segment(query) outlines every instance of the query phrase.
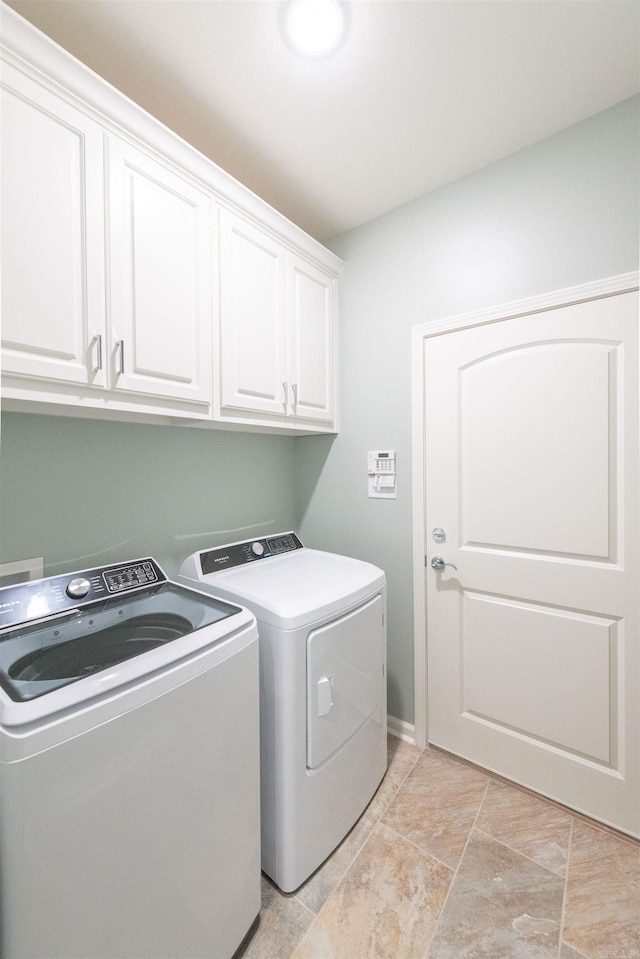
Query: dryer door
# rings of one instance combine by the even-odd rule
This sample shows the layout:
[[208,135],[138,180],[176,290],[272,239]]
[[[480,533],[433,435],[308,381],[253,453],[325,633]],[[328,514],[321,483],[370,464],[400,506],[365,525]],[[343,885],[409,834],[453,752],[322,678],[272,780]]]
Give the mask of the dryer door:
[[307,768],[314,769],[321,765],[373,715],[381,710],[383,695],[385,652],[382,594],[378,594],[361,606],[340,618],[311,631],[307,639]]

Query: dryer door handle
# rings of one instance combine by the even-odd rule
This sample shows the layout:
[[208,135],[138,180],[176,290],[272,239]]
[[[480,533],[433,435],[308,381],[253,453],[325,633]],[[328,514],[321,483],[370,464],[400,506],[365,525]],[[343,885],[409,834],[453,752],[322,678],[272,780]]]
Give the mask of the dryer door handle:
[[317,682],[317,715],[322,716],[328,714],[333,705],[332,697],[334,674],[324,677]]

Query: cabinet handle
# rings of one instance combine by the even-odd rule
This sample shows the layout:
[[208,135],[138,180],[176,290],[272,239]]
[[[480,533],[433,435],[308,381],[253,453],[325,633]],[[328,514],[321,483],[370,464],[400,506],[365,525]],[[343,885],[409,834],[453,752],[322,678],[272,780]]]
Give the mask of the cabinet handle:
[[298,388],[296,383],[292,384],[293,400],[293,410],[295,411],[297,407],[298,401]]
[[97,372],[103,369],[103,359],[102,336],[101,334],[96,334],[93,341],[95,348],[95,362],[92,371]]
[[116,373],[119,375],[124,374],[125,369],[124,364],[124,341],[119,339],[116,343],[117,360],[116,367]]
[[284,380],[282,384],[283,392],[283,404],[285,413],[287,412],[288,400],[288,383]]

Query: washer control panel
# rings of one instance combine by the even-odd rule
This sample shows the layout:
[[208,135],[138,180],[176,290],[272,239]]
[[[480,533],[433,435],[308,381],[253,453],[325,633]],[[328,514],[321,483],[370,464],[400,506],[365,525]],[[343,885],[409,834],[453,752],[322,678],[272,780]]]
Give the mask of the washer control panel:
[[167,577],[155,561],[149,557],[122,564],[105,566],[35,581],[29,581],[0,589],[0,629],[40,619],[47,616],[69,611],[85,605],[133,590],[165,582]]
[[202,574],[207,575],[221,570],[254,562],[261,561],[299,549],[304,548],[296,533],[288,532],[260,539],[249,540],[220,547],[202,552],[200,558]]

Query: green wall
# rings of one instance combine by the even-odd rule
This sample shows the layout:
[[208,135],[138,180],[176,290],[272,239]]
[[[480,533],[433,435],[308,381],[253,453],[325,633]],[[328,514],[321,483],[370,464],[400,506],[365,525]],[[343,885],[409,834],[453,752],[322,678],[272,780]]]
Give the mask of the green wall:
[[[3,414],[0,457],[0,562],[43,555],[47,575],[151,553],[172,576],[185,556],[199,548],[294,527],[307,545],[368,559],[386,570],[389,583],[389,713],[413,723],[414,707],[413,670],[410,331],[414,325],[638,269],[638,112],[640,99],[636,97],[338,238],[329,245],[347,262],[340,283],[340,434],[336,437],[290,437],[8,413]],[[393,502],[367,499],[366,450],[394,447],[398,455],[398,498]]]
[[[389,713],[411,724],[414,718],[411,459],[411,330],[413,326],[638,269],[638,224],[639,97],[634,98],[337,238],[328,245],[346,261],[340,284],[340,433],[330,450],[299,443],[297,462],[301,537],[316,546],[368,559],[386,569],[389,585]],[[395,448],[399,475],[397,501],[367,499],[366,450]]]
[[0,455],[0,562],[43,555],[47,575],[150,554],[162,564],[169,575],[174,575],[183,559],[196,549],[296,527],[295,438],[170,426],[132,424],[3,412]]

